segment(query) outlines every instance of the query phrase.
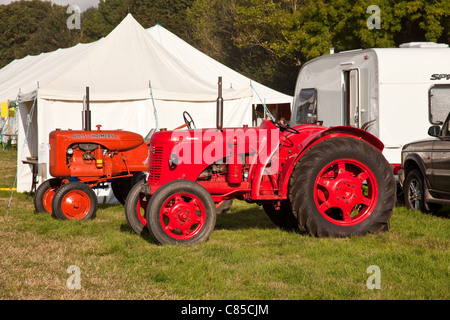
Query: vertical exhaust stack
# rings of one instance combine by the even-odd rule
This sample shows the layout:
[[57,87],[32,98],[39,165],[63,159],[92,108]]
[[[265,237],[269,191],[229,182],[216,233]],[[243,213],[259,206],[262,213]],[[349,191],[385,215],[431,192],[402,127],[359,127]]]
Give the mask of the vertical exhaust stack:
[[222,88],[222,77],[219,77],[218,80],[218,92],[217,105],[216,114],[217,112],[216,119],[216,126],[219,131],[222,131],[223,127],[223,107]]
[[91,113],[89,105],[89,87],[86,87],[85,103],[83,103],[83,129],[86,131],[91,131]]

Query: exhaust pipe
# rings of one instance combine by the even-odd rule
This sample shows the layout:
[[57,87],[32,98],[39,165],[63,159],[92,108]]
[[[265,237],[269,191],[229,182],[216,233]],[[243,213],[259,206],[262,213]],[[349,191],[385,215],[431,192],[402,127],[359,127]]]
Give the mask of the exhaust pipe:
[[219,131],[222,131],[223,127],[223,107],[222,88],[222,77],[219,77],[218,82],[218,96],[217,100],[216,117],[216,126]]
[[89,87],[86,87],[85,103],[83,105],[83,126],[85,131],[91,131],[91,112],[89,106]]

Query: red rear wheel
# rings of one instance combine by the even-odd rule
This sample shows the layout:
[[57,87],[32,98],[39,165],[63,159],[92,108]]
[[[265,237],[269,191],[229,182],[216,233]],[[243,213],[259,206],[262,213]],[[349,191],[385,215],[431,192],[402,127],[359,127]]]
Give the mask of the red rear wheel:
[[372,171],[363,163],[359,161],[351,159],[339,159],[325,166],[318,175],[315,184],[314,197],[318,210],[328,221],[341,226],[349,226],[357,224],[366,219],[372,212],[376,205],[378,197],[378,185]]
[[345,237],[353,235],[363,235],[367,233],[374,233],[386,230],[396,201],[396,184],[392,169],[380,151],[364,141],[350,137],[331,137],[318,143],[305,152],[296,165],[289,180],[289,199],[291,203],[293,212],[296,216],[300,228],[304,228],[312,235],[320,237]]

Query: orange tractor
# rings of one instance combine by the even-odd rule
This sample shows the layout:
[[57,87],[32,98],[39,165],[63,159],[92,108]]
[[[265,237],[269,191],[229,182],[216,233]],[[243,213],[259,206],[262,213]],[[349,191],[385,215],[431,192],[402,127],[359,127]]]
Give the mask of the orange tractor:
[[101,126],[97,124],[97,130],[90,130],[89,89],[86,87],[86,105],[83,118],[85,125],[83,130],[63,130],[57,129],[49,134],[50,149],[49,166],[50,174],[54,177],[45,181],[37,188],[34,199],[35,211],[40,212],[51,212],[55,218],[66,220],[71,219],[86,220],[94,217],[97,211],[98,203],[97,197],[93,189],[107,187],[105,183],[110,182],[115,197],[123,204],[129,191],[135,183],[145,177],[144,171],[148,171],[148,163],[149,143],[140,135],[132,132],[120,130],[101,130]]

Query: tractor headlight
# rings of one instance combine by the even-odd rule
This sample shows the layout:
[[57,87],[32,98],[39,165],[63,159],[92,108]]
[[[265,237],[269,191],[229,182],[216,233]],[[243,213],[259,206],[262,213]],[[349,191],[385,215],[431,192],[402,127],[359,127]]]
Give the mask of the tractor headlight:
[[169,162],[169,166],[172,168],[176,167],[179,163],[179,159],[177,155],[172,153],[171,155],[170,153]]
[[73,149],[72,148],[68,148],[67,150],[67,154],[72,155],[73,153]]

